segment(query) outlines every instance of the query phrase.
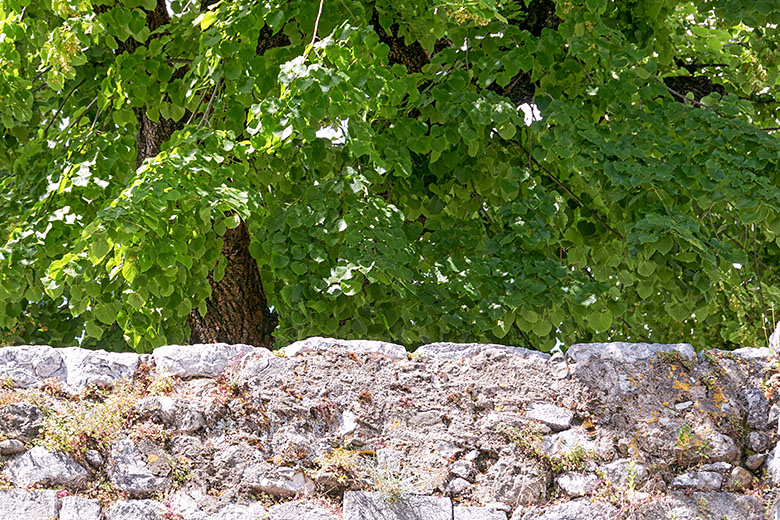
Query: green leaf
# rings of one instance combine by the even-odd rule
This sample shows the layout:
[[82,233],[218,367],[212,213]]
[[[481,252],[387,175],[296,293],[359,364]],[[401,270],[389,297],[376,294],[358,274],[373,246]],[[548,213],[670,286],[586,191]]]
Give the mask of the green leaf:
[[588,326],[594,330],[601,332],[608,331],[613,321],[613,315],[609,310],[605,309],[600,311],[594,311],[589,314],[587,318]]
[[217,13],[214,11],[207,11],[199,15],[193,22],[199,24],[202,31],[204,31],[216,22],[217,18]]

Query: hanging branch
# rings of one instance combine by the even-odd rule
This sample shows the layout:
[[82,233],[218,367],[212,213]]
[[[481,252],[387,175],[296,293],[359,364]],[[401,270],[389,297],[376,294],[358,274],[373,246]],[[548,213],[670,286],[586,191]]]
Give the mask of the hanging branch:
[[[221,84],[222,78],[220,77],[217,82],[211,96],[208,104],[201,120],[197,126],[198,129],[205,122],[207,122],[207,118],[212,106],[218,90]],[[210,122],[209,125],[210,127]]]
[[47,125],[44,131],[43,136],[45,140],[49,129],[55,120],[56,120],[65,104],[71,96],[87,79],[83,79],[69,91],[58,107],[55,113]]

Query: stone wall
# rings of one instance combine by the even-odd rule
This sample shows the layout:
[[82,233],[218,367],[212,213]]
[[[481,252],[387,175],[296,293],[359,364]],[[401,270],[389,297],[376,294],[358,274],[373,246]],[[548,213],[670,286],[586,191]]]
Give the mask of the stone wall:
[[244,345],[165,346],[148,355],[30,346],[0,348],[0,520],[289,519],[475,520],[706,519],[780,519],[780,508],[775,508],[775,486],[780,483],[778,436],[780,366],[767,348],[695,353],[689,344],[578,344],[555,356],[507,346],[441,343],[423,346],[410,355],[402,346],[380,342],[311,338],[276,352]]

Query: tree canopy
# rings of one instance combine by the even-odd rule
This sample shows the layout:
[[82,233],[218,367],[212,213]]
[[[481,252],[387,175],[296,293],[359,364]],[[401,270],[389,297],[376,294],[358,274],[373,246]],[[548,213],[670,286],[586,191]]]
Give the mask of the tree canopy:
[[780,4],[770,0],[583,0],[374,0],[269,1],[231,0],[0,0],[0,344],[31,342],[145,351],[166,343],[212,340],[283,343],[311,335],[384,339],[411,345],[439,340],[500,342],[548,350],[556,343],[602,339],[688,341],[701,348],[764,345],[780,293],[780,77]]

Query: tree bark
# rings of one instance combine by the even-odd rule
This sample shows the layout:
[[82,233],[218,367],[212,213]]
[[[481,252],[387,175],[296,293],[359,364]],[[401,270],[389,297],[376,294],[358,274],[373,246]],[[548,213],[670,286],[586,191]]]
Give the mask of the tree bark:
[[[223,237],[224,243],[222,251],[227,263],[224,277],[216,283],[211,272],[209,279],[213,294],[207,301],[207,315],[202,317],[197,309],[192,311],[186,320],[191,332],[189,343],[208,343],[212,342],[241,343],[257,346],[271,347],[273,343],[272,333],[277,324],[276,316],[269,311],[257,264],[249,252],[250,238],[246,224],[242,223],[235,229],[227,230]],[[146,106],[134,109],[138,127],[136,168],[145,160],[158,154],[162,146],[182,124],[184,117],[179,123],[162,117],[155,123],[146,116]],[[158,0],[154,11],[147,11],[147,27],[153,32],[170,21],[164,0]],[[129,37],[119,52],[133,52],[139,44]]]
[[208,275],[213,292],[211,298],[207,300],[207,314],[203,316],[195,309],[189,316],[187,322],[191,330],[190,343],[209,343],[213,342],[242,343],[258,346],[272,347],[273,343],[272,333],[277,324],[277,317],[269,311],[256,261],[249,253],[250,236],[246,224],[242,222],[237,228],[225,231],[223,251],[227,263],[224,277],[218,282],[214,283],[213,274]]

